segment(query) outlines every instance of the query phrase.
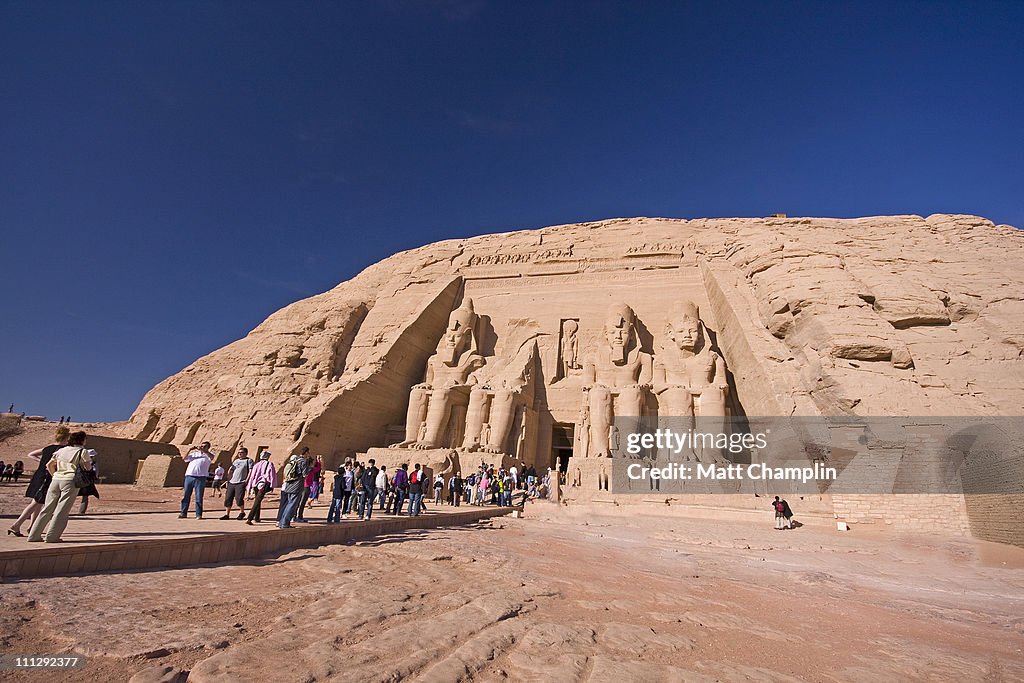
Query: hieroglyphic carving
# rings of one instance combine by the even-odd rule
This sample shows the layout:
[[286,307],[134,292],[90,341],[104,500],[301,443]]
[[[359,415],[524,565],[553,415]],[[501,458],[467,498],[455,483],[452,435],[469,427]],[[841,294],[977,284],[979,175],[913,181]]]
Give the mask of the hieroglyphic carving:
[[626,257],[667,255],[679,256],[683,256],[683,246],[679,244],[662,242],[655,243],[646,243],[629,247],[625,253]]

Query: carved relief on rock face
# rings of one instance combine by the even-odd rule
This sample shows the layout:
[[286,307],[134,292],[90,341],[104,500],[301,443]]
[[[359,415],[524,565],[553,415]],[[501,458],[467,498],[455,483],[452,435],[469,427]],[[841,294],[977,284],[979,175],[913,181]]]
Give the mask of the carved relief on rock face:
[[651,385],[653,363],[651,354],[641,350],[637,332],[635,314],[632,308],[625,304],[614,304],[608,309],[604,330],[606,343],[599,345],[591,361],[584,366],[583,377],[590,424],[590,444],[593,456],[606,457],[610,455],[608,434],[614,417],[640,417]]
[[561,321],[559,349],[559,370],[556,380],[573,374],[582,369],[579,359],[579,322],[575,319],[565,319]]

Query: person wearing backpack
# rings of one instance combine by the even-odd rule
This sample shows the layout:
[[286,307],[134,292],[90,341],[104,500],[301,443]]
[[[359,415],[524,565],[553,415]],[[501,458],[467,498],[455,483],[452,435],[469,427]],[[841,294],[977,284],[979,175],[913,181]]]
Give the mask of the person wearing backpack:
[[784,500],[780,500],[779,496],[775,496],[772,506],[775,512],[775,529],[779,530],[791,528],[790,520],[792,513],[789,508],[788,503]]
[[377,484],[381,471],[375,465],[375,459],[369,459],[368,465],[362,475],[363,493],[359,503],[358,515],[360,520],[370,520],[372,516],[372,512],[377,496]]
[[300,495],[296,517],[296,521],[305,523],[307,521],[304,515],[306,506],[311,496],[313,485],[318,480],[322,467],[322,456],[318,456],[314,461],[310,463],[311,456],[307,456],[307,462],[310,466],[304,478],[304,483]]
[[395,471],[392,482],[392,486],[394,493],[394,500],[391,514],[398,515],[402,515],[402,509],[406,493],[409,489],[408,468],[408,463],[403,463],[400,468]]
[[230,466],[230,475],[225,494],[225,514],[219,519],[226,520],[231,518],[233,503],[237,501],[239,509],[238,520],[246,519],[245,510],[245,493],[246,485],[254,463],[248,454],[247,448],[241,447],[237,456]]
[[434,504],[439,506],[441,502],[445,483],[442,475],[440,473],[435,476],[433,485],[434,493]]
[[291,524],[297,511],[300,498],[304,490],[304,480],[309,471],[310,466],[305,453],[309,451],[306,447],[301,454],[293,454],[285,465],[282,477],[284,481],[281,492],[282,498],[282,505],[277,524],[278,528],[291,528]]

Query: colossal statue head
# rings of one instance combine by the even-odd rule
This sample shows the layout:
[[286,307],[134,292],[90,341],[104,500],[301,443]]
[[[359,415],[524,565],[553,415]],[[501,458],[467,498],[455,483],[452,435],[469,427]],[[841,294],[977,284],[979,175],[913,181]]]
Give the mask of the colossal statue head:
[[457,363],[466,350],[475,350],[476,346],[475,330],[477,319],[471,299],[467,298],[463,302],[461,306],[450,314],[447,328],[439,345],[438,352],[446,364],[453,365]]
[[634,312],[627,304],[613,304],[609,309],[607,314],[605,331],[611,354],[611,360],[619,365],[628,360],[628,355],[633,346],[636,337]]
[[682,351],[698,352],[703,344],[703,327],[699,317],[699,310],[696,304],[691,301],[685,301],[673,308],[666,323],[666,336],[672,346]]

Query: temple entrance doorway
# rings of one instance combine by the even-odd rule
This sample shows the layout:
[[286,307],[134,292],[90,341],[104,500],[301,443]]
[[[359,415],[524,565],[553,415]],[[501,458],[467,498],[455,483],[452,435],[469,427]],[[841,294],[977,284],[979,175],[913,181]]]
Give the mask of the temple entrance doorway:
[[549,465],[553,469],[561,458],[561,463],[560,472],[565,473],[568,468],[568,462],[573,453],[574,433],[574,424],[570,423],[556,423],[552,426],[551,453]]

